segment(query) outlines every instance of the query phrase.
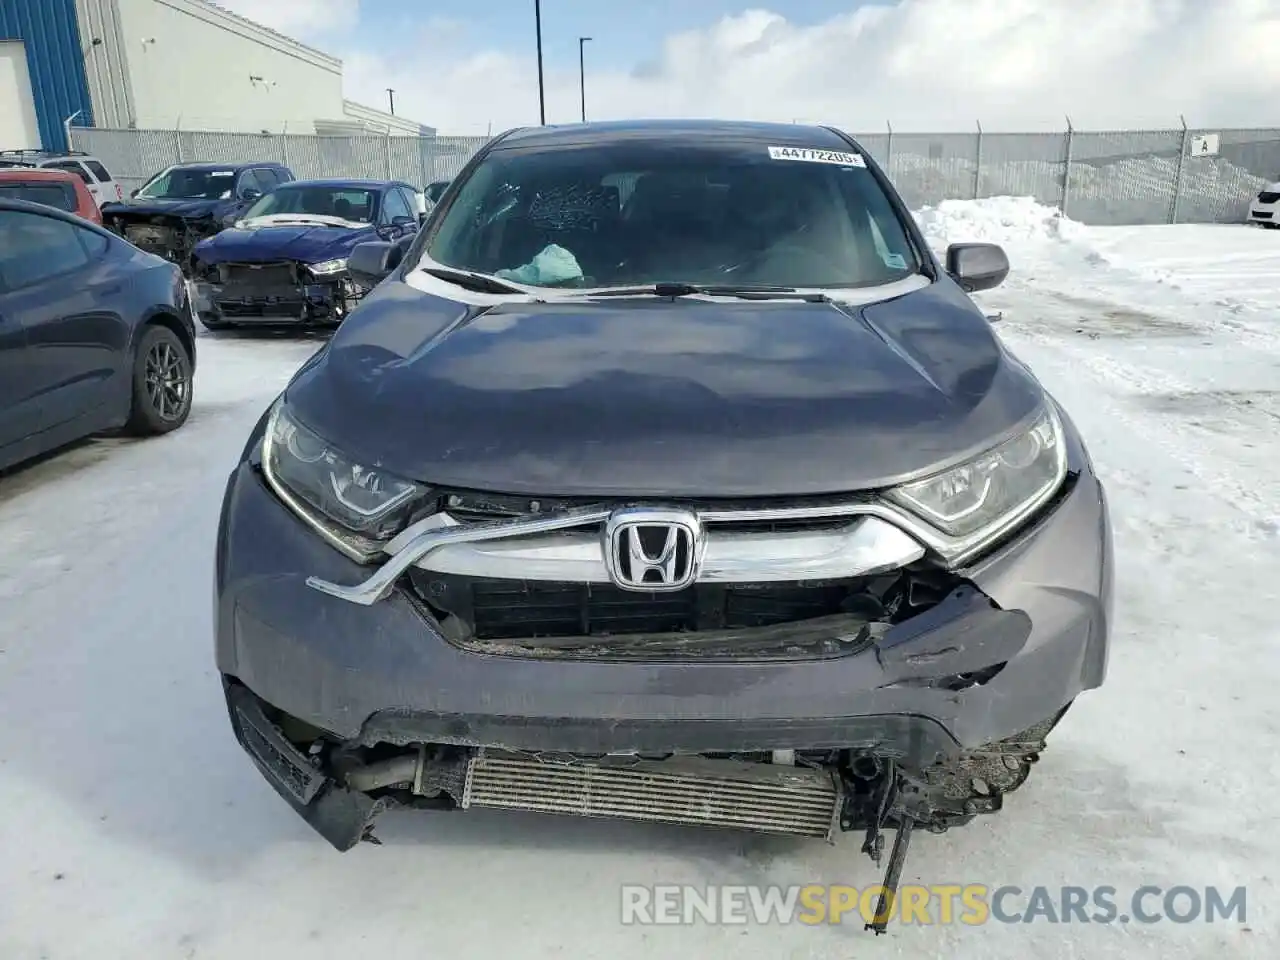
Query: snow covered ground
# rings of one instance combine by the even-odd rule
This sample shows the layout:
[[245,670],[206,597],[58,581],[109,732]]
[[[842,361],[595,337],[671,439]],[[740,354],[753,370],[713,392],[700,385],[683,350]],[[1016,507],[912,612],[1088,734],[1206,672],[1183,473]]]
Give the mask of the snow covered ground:
[[736,957],[1259,958],[1280,956],[1280,839],[1274,804],[1280,793],[1280,586],[1280,233],[1233,227],[1084,228],[1026,200],[950,202],[919,214],[932,242],[988,238],[1007,244],[1015,274],[982,304],[1004,313],[997,329],[1072,411],[1111,490],[1119,560],[1117,630],[1107,686],[1076,703],[1029,782],[998,815],[944,836],[916,838],[904,881],[1034,885],[1248,887],[1248,922],[895,927],[876,940],[852,922],[842,927],[627,927],[620,925],[620,883],[846,883],[866,887],[880,877],[849,836],[835,847],[654,827],[500,814],[392,815],[380,822],[383,844],[338,856],[278,799],[233,742],[212,664],[210,610],[212,544],[224,478],[253,422],[315,343],[247,336],[204,337],[194,414],[186,428],[160,440],[91,442],[0,480],[0,959],[295,957]]

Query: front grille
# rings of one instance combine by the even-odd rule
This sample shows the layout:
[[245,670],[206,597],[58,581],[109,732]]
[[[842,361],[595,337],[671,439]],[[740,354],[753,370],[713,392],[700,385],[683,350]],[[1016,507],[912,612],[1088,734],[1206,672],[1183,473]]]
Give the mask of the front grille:
[[241,285],[257,288],[281,287],[292,288],[299,284],[295,265],[289,261],[279,262],[256,264],[234,263],[224,263],[219,266],[220,280],[225,285]]
[[1270,211],[1257,211],[1252,214],[1253,218],[1262,219],[1272,219],[1274,214]]
[[416,568],[408,573],[413,596],[422,612],[435,620],[447,640],[465,649],[486,654],[559,658],[643,660],[649,659],[740,660],[823,659],[855,654],[873,641],[873,625],[899,623],[937,604],[958,582],[952,575],[929,569],[907,569],[874,576],[817,582],[778,582],[754,584],[704,583],[676,592],[635,592],[604,584],[484,579],[435,573]]
[[291,300],[275,299],[270,301],[256,302],[240,302],[220,299],[215,301],[221,313],[226,317],[245,318],[286,318],[295,319],[301,317],[305,306],[301,299]]
[[299,281],[297,265],[289,260],[263,263],[222,263],[217,266],[219,284],[213,299],[224,316],[236,318],[282,318],[297,319],[304,313],[306,305],[305,290]]
[[841,796],[837,783],[829,771],[813,768],[741,763],[729,760],[683,759],[625,765],[552,762],[520,755],[482,753],[469,761],[461,807],[508,809],[647,822],[731,828],[782,835],[830,838]]
[[1280,201],[1280,192],[1269,192],[1265,191],[1258,194],[1258,201],[1262,203],[1272,203]]
[[610,585],[520,581],[475,580],[470,586],[475,636],[480,639],[504,639],[546,636],[603,636],[717,629],[736,629],[778,625],[842,612],[851,587],[841,583],[813,586],[788,583],[713,585],[699,585],[682,591],[645,593],[622,590]]

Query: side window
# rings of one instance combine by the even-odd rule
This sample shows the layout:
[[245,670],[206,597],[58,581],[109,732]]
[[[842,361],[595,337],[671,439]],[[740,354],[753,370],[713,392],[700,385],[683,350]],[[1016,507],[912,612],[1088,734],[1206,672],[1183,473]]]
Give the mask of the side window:
[[242,172],[240,176],[236,190],[238,196],[243,197],[246,190],[255,189],[264,193],[270,188],[263,185],[255,170],[250,169]]
[[392,188],[387,190],[384,196],[382,217],[380,218],[383,223],[390,224],[398,217],[416,218],[413,211],[403,194],[398,188]]
[[271,168],[257,168],[255,172],[257,180],[262,190],[266,192],[278,185],[279,181],[277,171]]
[[90,261],[96,261],[106,254],[110,245],[108,238],[92,230],[76,227],[76,233]]
[[94,185],[96,181],[92,177],[86,168],[76,161],[56,161],[44,165],[45,168],[61,170],[69,172],[78,176],[88,185]]
[[0,284],[10,290],[21,288],[79,269],[89,263],[89,257],[78,237],[80,229],[65,221],[32,213],[13,211],[0,211]]
[[95,160],[86,160],[85,164],[97,180],[104,183],[108,183],[113,180],[105,167],[99,162]]

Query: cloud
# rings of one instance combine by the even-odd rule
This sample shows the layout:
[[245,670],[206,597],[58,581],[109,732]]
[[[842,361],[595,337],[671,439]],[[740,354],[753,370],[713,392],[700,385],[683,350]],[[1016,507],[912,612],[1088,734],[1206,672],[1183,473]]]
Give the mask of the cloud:
[[[1280,84],[1280,0],[886,0],[868,5],[850,2],[848,11],[817,24],[798,25],[777,12],[754,8],[663,39],[659,56],[640,64],[597,65],[588,73],[588,114],[594,119],[646,116],[710,116],[836,123],[856,133],[883,130],[887,120],[898,130],[972,130],[977,120],[988,130],[1061,130],[1068,114],[1077,128],[1175,127],[1182,113],[1192,126],[1253,126],[1280,123],[1275,92]],[[401,41],[424,52],[422,57],[388,56],[385,49],[336,48],[344,59],[347,95],[362,102],[381,103],[387,86],[397,89],[397,111],[448,133],[475,134],[539,121],[535,58],[484,48],[484,36],[454,24],[447,44],[427,31]],[[578,115],[578,77],[575,63],[570,70],[547,69],[548,121],[573,122]],[[262,6],[280,21],[309,6],[333,12],[356,1],[275,0]],[[239,0],[241,7],[264,1]]]
[[[1068,113],[1078,127],[1170,126],[1184,113],[1192,124],[1251,125],[1275,121],[1274,91],[1280,83],[1280,4],[1255,0],[902,0],[860,8],[813,26],[797,26],[778,13],[753,10],[666,38],[660,58],[643,71],[596,70],[587,88],[592,117],[696,115],[830,121],[855,130],[878,130],[889,120],[897,129],[968,130],[980,118],[988,129],[1061,129]],[[402,91],[403,112],[447,131],[474,132],[481,120],[495,129],[537,121],[533,59],[479,51],[445,60],[433,57],[429,68],[385,83],[388,64],[362,59],[351,64],[349,83],[354,96],[392,84]],[[578,80],[572,71],[548,76],[549,120],[574,120]]]

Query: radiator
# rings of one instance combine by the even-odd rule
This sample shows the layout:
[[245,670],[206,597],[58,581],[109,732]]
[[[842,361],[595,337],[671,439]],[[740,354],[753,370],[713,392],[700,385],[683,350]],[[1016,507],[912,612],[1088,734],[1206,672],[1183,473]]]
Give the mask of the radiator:
[[484,751],[469,760],[461,807],[516,810],[648,822],[731,828],[754,832],[830,839],[837,821],[841,797],[837,782],[830,772],[812,768],[698,758],[613,763],[561,762],[522,755]]

